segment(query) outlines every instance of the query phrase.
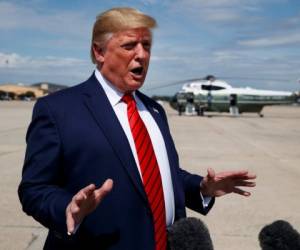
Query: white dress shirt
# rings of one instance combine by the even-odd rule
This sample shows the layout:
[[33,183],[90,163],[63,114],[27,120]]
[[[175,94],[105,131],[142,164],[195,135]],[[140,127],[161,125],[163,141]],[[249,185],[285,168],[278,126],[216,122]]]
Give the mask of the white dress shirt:
[[[153,148],[156,156],[160,171],[162,182],[165,203],[166,211],[166,222],[167,226],[173,225],[175,214],[175,210],[174,195],[171,175],[168,157],[166,148],[164,140],[160,130],[154,119],[137,95],[133,91],[133,96],[136,102],[136,104],[139,114],[145,125],[147,129],[152,142]],[[120,100],[124,94],[116,89],[111,83],[102,76],[98,69],[95,70],[95,75],[97,79],[103,88],[114,111],[125,133],[131,148],[139,172],[142,179],[142,177],[139,162],[133,137],[131,131],[127,115],[127,104]]]

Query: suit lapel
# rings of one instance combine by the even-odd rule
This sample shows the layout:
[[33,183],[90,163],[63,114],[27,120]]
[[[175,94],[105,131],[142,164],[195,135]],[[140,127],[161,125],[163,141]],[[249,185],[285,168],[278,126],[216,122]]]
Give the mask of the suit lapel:
[[90,112],[96,121],[103,133],[107,138],[117,156],[120,160],[121,164],[126,170],[131,180],[143,199],[147,202],[147,199],[139,173],[127,138],[111,105],[102,87],[97,80],[94,75],[88,80],[84,94],[84,102]]

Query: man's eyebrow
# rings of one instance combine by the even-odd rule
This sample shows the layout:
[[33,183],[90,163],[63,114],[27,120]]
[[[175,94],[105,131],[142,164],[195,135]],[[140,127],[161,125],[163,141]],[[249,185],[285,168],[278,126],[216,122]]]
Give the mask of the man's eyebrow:
[[133,45],[138,43],[138,41],[134,40],[130,41],[125,41],[121,43],[121,47],[123,45]]
[[152,43],[152,39],[150,38],[146,38],[141,40],[137,39],[129,39],[125,41],[122,41],[121,44],[132,44],[141,42],[142,43]]

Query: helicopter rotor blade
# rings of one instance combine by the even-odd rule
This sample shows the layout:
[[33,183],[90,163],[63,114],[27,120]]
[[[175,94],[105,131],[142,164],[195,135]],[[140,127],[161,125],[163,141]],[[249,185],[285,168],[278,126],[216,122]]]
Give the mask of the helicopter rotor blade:
[[186,79],[178,81],[170,82],[166,84],[153,86],[154,87],[145,88],[145,90],[150,90],[164,88],[172,86],[175,86],[181,84],[181,85],[186,83],[199,80],[204,80],[201,78],[192,78],[190,79]]
[[220,76],[216,77],[212,75],[208,75],[208,76],[200,78],[195,78],[185,79],[177,81],[170,82],[166,84],[158,85],[152,86],[154,87],[145,88],[145,90],[151,90],[165,88],[178,85],[200,80],[208,80],[209,77],[213,77],[213,79],[235,80],[260,81],[265,81],[284,82],[291,82],[294,80],[288,79],[278,79],[268,78],[250,77],[244,77],[226,76]]
[[282,79],[266,78],[249,77],[234,77],[226,76],[222,76],[217,78],[218,79],[223,79],[236,80],[234,79],[239,80],[245,80],[262,81],[268,81],[285,82],[290,82],[293,80],[289,79]]

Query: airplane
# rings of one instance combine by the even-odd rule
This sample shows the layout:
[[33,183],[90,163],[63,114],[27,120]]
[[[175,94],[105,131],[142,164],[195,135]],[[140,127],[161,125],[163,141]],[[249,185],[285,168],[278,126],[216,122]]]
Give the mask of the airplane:
[[224,80],[216,79],[213,75],[209,75],[203,79],[192,80],[184,84],[179,92],[177,92],[170,102],[171,107],[177,110],[179,115],[185,114],[186,115],[196,115],[203,116],[205,112],[229,112],[231,115],[236,116],[245,112],[256,113],[261,117],[264,117],[262,110],[264,106],[272,105],[293,104],[296,100],[296,96],[293,92],[281,91],[261,90],[248,87],[244,88],[234,88]]

